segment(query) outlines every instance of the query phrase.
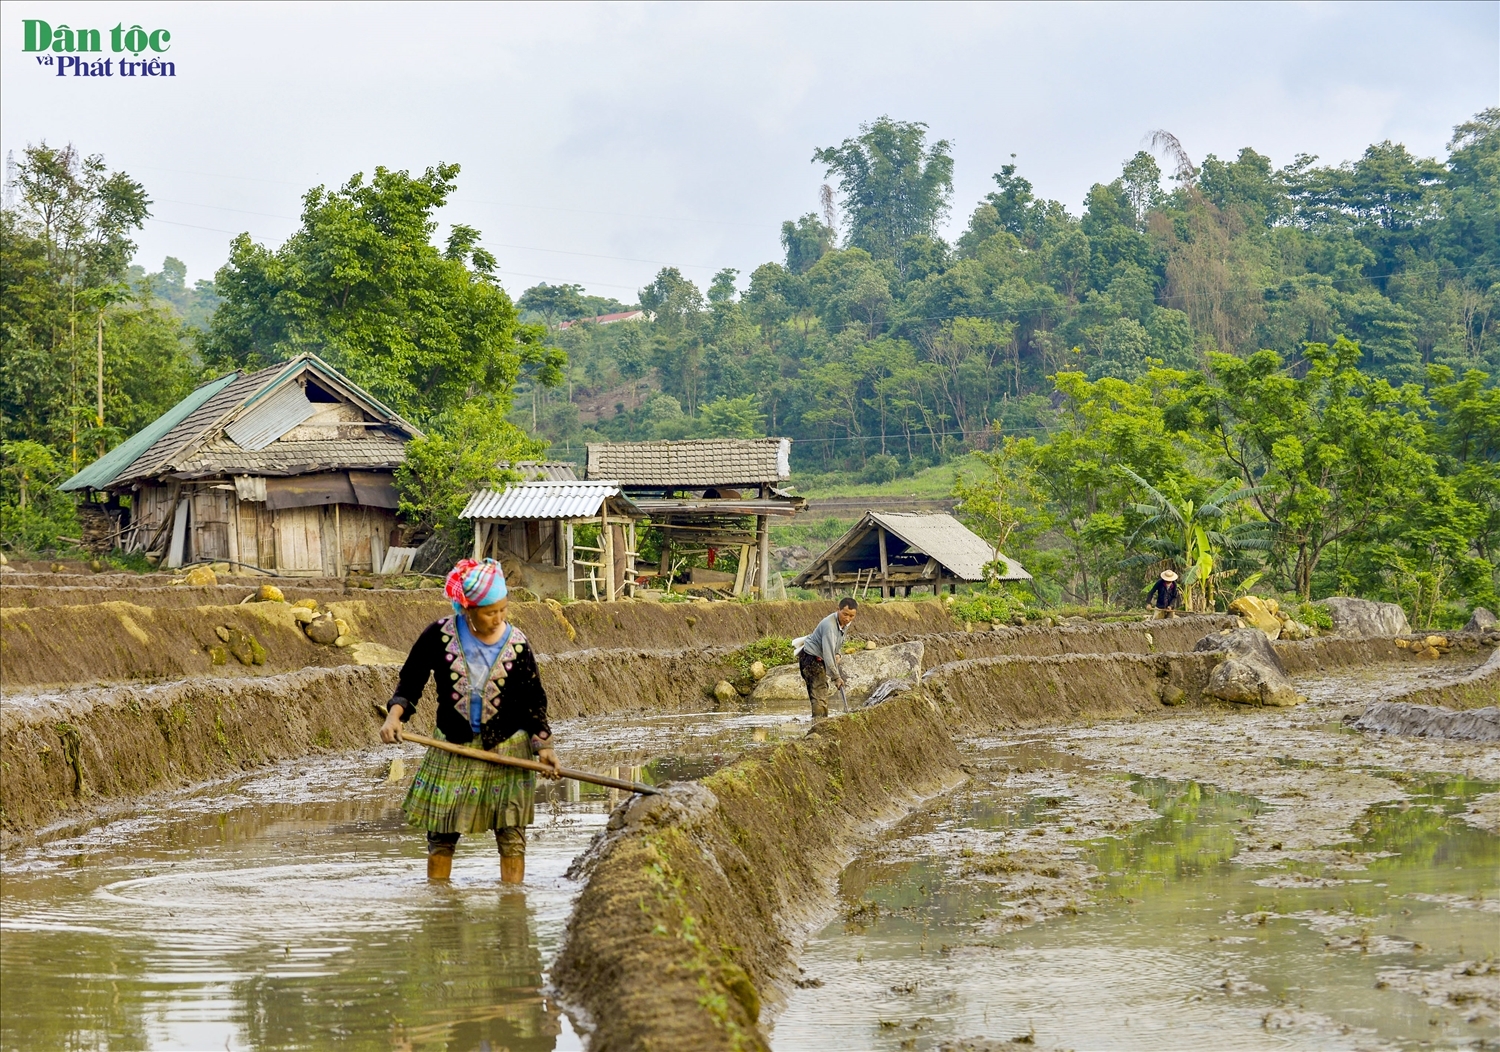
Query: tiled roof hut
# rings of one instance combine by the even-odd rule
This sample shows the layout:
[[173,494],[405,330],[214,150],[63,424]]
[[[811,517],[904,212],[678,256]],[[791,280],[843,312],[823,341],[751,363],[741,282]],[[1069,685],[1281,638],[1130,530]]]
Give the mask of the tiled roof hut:
[[663,540],[658,575],[665,577],[672,571],[671,553],[737,547],[741,549],[741,589],[748,592],[754,586],[762,597],[769,592],[769,517],[794,515],[806,507],[806,501],[776,488],[790,478],[790,438],[591,443],[587,446],[587,478],[615,481],[634,504],[662,531]]

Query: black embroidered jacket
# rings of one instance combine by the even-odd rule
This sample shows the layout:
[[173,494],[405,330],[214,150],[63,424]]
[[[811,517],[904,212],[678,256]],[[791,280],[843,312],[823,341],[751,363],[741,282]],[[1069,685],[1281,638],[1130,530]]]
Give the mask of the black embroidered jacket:
[[[402,705],[402,722],[410,720],[430,677],[434,677],[437,696],[436,724],[444,737],[456,744],[472,744],[474,737],[470,722],[470,679],[468,666],[462,652],[454,615],[431,623],[418,638],[402,668],[396,691],[390,703]],[[547,701],[531,646],[520,629],[511,624],[510,635],[492,667],[484,689],[480,739],[482,748],[490,749],[523,729],[532,736],[534,749],[552,745],[547,713]]]

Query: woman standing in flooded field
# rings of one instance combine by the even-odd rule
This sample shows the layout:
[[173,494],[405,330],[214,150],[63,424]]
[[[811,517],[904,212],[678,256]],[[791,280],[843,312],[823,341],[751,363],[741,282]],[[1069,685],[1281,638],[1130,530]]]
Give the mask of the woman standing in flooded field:
[[[398,742],[401,724],[411,719],[430,676],[436,680],[437,700],[435,737],[459,744],[472,745],[507,756],[537,760],[558,770],[547,713],[547,700],[529,642],[520,630],[506,621],[507,589],[502,568],[496,560],[461,560],[446,579],[445,590],[455,613],[430,624],[417,640],[404,664],[380,734],[384,742]],[[534,819],[535,776],[531,770],[498,765],[429,748],[401,805],[409,823],[427,829],[428,880],[448,880],[460,836],[494,830],[499,851],[502,882],[519,884],[524,879],[525,829]]]

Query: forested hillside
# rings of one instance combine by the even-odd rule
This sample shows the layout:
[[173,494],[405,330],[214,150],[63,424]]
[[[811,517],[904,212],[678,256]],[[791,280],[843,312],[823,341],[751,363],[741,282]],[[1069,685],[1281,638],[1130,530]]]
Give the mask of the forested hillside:
[[[1182,566],[1211,551],[1220,598],[1252,583],[1308,594],[1354,592],[1398,598],[1424,618],[1461,597],[1492,602],[1500,527],[1500,396],[1492,384],[1500,359],[1496,314],[1500,271],[1500,109],[1457,126],[1445,162],[1414,157],[1401,145],[1380,142],[1350,163],[1327,165],[1304,155],[1281,169],[1253,149],[1197,163],[1165,132],[1089,193],[1082,215],[1041,197],[1014,164],[1005,166],[953,245],[935,236],[950,206],[953,157],[922,125],[880,120],[814,157],[833,183],[822,210],[782,224],[783,258],[743,275],[724,269],[704,291],[669,267],[639,294],[652,322],[553,328],[549,339],[569,352],[569,387],[523,389],[514,417],[575,458],[589,439],[778,434],[792,436],[798,482],[827,493],[850,481],[885,482],[980,450],[980,475],[958,485],[970,523],[1039,571],[1052,595],[1085,602],[1132,602],[1163,560]],[[558,312],[568,288],[540,286],[519,301],[550,304],[550,321],[596,313],[591,305]],[[1201,549],[1192,539],[1194,525],[1211,535]]]
[[[1162,565],[1182,569],[1202,605],[1250,587],[1310,596],[1341,592],[1399,599],[1421,623],[1450,623],[1478,603],[1496,604],[1500,535],[1500,320],[1500,108],[1458,125],[1444,160],[1423,159],[1388,141],[1343,164],[1303,156],[1280,168],[1252,149],[1196,161],[1166,132],[1092,188],[1078,216],[1006,165],[951,245],[939,237],[952,208],[954,150],[922,125],[881,118],[811,157],[828,182],[817,208],[781,224],[783,257],[744,274],[722,269],[704,289],[667,267],[629,304],[568,285],[536,285],[512,304],[479,231],[455,221],[440,246],[436,216],[456,187],[457,165],[440,165],[419,176],[384,170],[305,195],[302,229],[279,248],[237,237],[214,281],[188,285],[176,259],[151,274],[133,263],[133,233],[150,213],[145,186],[72,148],[31,147],[3,225],[0,541],[12,548],[55,547],[68,533],[72,508],[53,486],[142,426],[205,377],[315,350],[428,430],[404,475],[405,513],[430,527],[450,520],[466,487],[494,478],[493,461],[519,454],[579,459],[590,439],[790,435],[796,485],[824,493],[963,466],[952,486],[968,522],[1031,567],[1047,600],[1130,605]],[[639,306],[647,320],[571,324]]]

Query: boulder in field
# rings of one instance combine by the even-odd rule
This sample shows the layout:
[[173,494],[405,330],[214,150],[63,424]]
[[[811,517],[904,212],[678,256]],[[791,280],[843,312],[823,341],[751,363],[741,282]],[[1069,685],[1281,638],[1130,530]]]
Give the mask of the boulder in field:
[[1250,626],[1260,630],[1270,639],[1278,639],[1282,631],[1282,622],[1276,615],[1276,605],[1274,600],[1267,601],[1253,595],[1245,595],[1234,600],[1229,606],[1229,612],[1238,615]]
[[[920,677],[924,647],[920,640],[842,655],[842,666],[848,698],[851,705],[867,699],[881,683],[887,680],[915,681]],[[757,704],[807,702],[806,688],[797,665],[793,664],[771,668],[756,685],[751,697]]]
[[1481,633],[1496,628],[1498,622],[1495,614],[1483,607],[1477,607],[1473,611],[1469,620],[1462,630],[1467,633]]
[[1253,628],[1243,628],[1221,635],[1207,636],[1194,646],[1195,652],[1223,651],[1226,656],[1214,669],[1203,692],[1207,696],[1234,703],[1287,707],[1299,704],[1305,699],[1297,693],[1281,661],[1265,633]]
[[1376,638],[1408,634],[1411,630],[1405,612],[1399,604],[1379,602],[1349,597],[1330,597],[1313,604],[1328,609],[1337,634],[1352,638]]
[[326,614],[316,618],[303,627],[309,639],[321,645],[332,645],[340,635],[339,629],[333,617]]

